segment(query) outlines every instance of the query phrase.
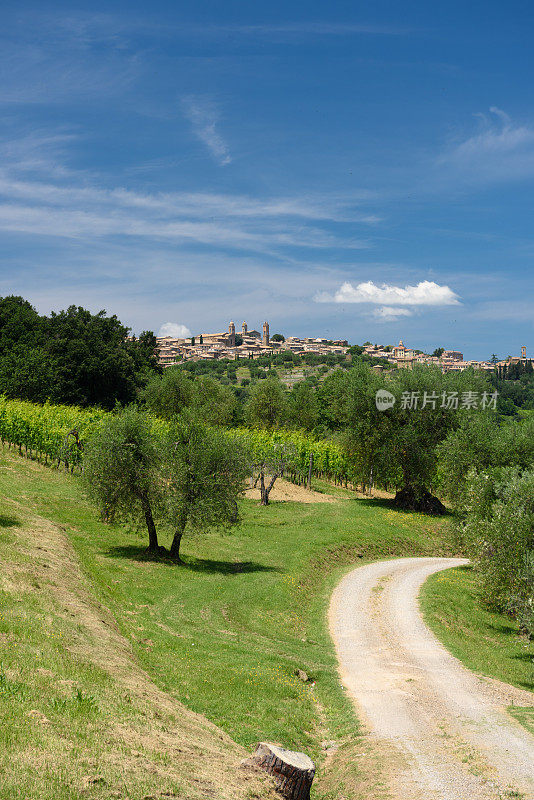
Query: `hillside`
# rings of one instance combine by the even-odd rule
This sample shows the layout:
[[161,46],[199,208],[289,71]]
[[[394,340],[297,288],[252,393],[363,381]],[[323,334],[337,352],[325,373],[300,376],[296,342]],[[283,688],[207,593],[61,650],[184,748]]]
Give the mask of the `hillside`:
[[[331,586],[346,566],[359,558],[447,552],[442,539],[445,522],[393,511],[385,501],[358,500],[346,492],[336,492],[337,501],[317,504],[276,503],[264,510],[251,500],[242,500],[243,523],[231,534],[215,533],[188,539],[184,544],[185,566],[143,560],[144,540],[134,532],[100,523],[94,510],[84,501],[77,478],[3,451],[0,470],[2,587],[2,664],[3,772],[9,776],[0,789],[0,798],[6,798],[153,797],[223,798],[268,797],[268,788],[236,770],[236,764],[258,739],[265,738],[304,750],[320,762],[315,798],[326,798],[344,782],[353,788],[361,778],[361,769],[350,762],[355,747],[364,748],[338,678],[334,653],[325,625],[325,609]],[[301,667],[313,680],[303,684],[294,674]]]
[[[270,789],[258,778],[235,770],[245,751],[205,718],[192,712],[157,687],[137,661],[130,642],[121,633],[112,613],[96,599],[91,584],[82,572],[64,526],[36,514],[30,497],[22,493],[20,501],[4,496],[2,502],[0,549],[2,560],[0,634],[1,661],[0,682],[0,704],[3,718],[0,798],[4,798],[147,797],[229,798],[271,797]],[[20,464],[8,465],[2,464],[3,489],[7,471],[11,483]]]

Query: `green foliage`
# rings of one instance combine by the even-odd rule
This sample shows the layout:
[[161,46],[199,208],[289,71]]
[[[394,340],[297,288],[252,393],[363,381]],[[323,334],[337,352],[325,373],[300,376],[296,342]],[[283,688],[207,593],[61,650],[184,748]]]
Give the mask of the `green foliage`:
[[[84,444],[93,431],[109,417],[109,413],[99,410],[85,410],[70,406],[37,405],[23,401],[15,401],[0,397],[0,440],[18,446],[20,450],[41,457],[55,459],[69,466],[82,465]],[[228,431],[229,439],[240,443],[251,451],[251,458],[256,462],[272,456],[281,443],[288,443],[296,451],[292,471],[297,475],[307,474],[311,453],[314,460],[314,473],[337,481],[348,480],[348,464],[346,456],[339,444],[332,440],[317,440],[301,431],[278,429],[272,431],[242,428],[235,428]],[[150,422],[153,429],[161,437],[165,435],[168,423],[154,419]],[[81,448],[77,446],[76,439],[68,433],[74,430],[78,431]]]
[[462,519],[460,529],[462,545],[478,570],[481,580],[482,596],[488,607],[498,610],[512,610],[521,615],[530,635],[534,636],[534,627],[532,623],[532,607],[534,600],[534,584],[532,580],[532,569],[534,554],[534,470],[522,471],[512,468],[503,468],[481,473],[472,472],[469,477],[462,500]]
[[[0,512],[12,512],[12,500],[17,500],[17,511],[65,528],[84,572],[84,593],[91,592],[114,616],[122,634],[131,642],[134,660],[155,684],[192,710],[204,714],[247,750],[263,737],[306,752],[323,764],[326,726],[331,739],[362,749],[350,703],[340,684],[336,658],[326,623],[326,609],[333,587],[358,556],[373,559],[395,556],[434,555],[445,547],[443,524],[424,517],[394,512],[379,501],[305,504],[290,502],[273,504],[267,514],[252,500],[239,501],[243,522],[232,529],[232,536],[216,530],[185,538],[184,568],[166,560],[147,560],[142,551],[144,542],[133,538],[126,548],[122,526],[103,525],[79,490],[78,479],[27,462],[0,449],[0,497],[6,498]],[[47,762],[62,781],[71,800],[80,796],[83,775],[93,775],[96,758],[107,784],[91,787],[89,796],[104,800],[116,792],[138,800],[148,795],[194,797],[199,785],[186,783],[188,769],[179,758],[180,784],[162,784],[162,773],[167,781],[169,730],[186,735],[192,718],[172,709],[168,714],[140,691],[133,693],[124,685],[123,645],[119,643],[119,673],[95,667],[89,656],[79,657],[83,619],[58,612],[56,597],[45,582],[40,590],[21,591],[22,568],[28,569],[28,553],[36,552],[40,563],[47,555],[32,549],[32,529],[25,519],[20,548],[0,542],[0,555],[4,573],[11,559],[17,559],[17,581],[3,595],[0,631],[11,645],[3,648],[4,670],[12,683],[22,683],[30,692],[23,706],[0,693],[2,744],[0,767],[6,777],[0,789],[1,800],[14,800],[23,784],[25,800],[58,800],[57,786],[39,777],[34,764]],[[99,712],[92,712],[84,724],[73,712],[72,685],[95,699]],[[41,710],[52,724],[20,724],[30,709]],[[326,791],[327,770],[320,770],[316,795],[338,797],[340,793]],[[151,745],[139,759],[138,731],[151,736]],[[316,684],[303,684],[293,673],[303,668]],[[8,780],[17,757],[16,787]],[[29,790],[22,781],[27,774],[34,780]],[[88,633],[88,645],[97,639],[93,627]],[[132,737],[116,737],[118,728]],[[107,636],[102,648],[114,647]],[[211,739],[201,742],[209,751]]]
[[[534,644],[519,635],[521,626],[506,614],[490,609],[480,602],[479,576],[472,566],[468,565],[434,574],[423,584],[420,599],[425,620],[449,651],[473,671],[534,692]],[[534,723],[534,708],[530,708],[530,724]]]
[[465,485],[470,469],[479,472],[499,467],[517,467],[524,470],[534,464],[534,418],[530,417],[523,421],[501,424],[494,413],[478,413],[475,415],[465,416],[456,430],[451,431],[438,448],[440,486],[447,496],[458,506],[465,490]]
[[270,429],[282,426],[287,421],[289,409],[285,390],[277,377],[269,376],[261,383],[257,383],[252,387],[249,398],[245,406],[245,418],[250,426]]
[[158,545],[153,512],[162,505],[163,489],[159,476],[160,455],[157,438],[146,415],[131,406],[119,415],[109,415],[91,436],[86,446],[84,456],[84,478],[91,497],[100,509],[104,520],[111,521],[130,521],[146,524],[149,536],[149,549],[157,550]]
[[[21,453],[23,448],[26,453],[53,460],[71,467],[82,463],[83,443],[94,428],[107,417],[106,412],[96,409],[86,410],[71,406],[45,404],[39,405],[19,400],[10,400],[0,395],[0,440],[18,446]],[[72,432],[76,432],[80,446]]]
[[518,575],[519,581],[519,590],[511,594],[508,604],[508,609],[514,616],[518,622],[520,629],[526,632],[532,640],[534,637],[534,544],[531,540],[531,547],[523,554],[523,562]]
[[464,420],[457,430],[451,432],[438,449],[440,482],[445,492],[454,504],[459,518],[458,531],[460,543],[475,565],[483,600],[488,607],[501,611],[509,611],[530,635],[534,635],[534,419],[530,417],[520,422],[500,422],[496,416],[482,414]]
[[317,424],[319,417],[319,408],[317,398],[317,394],[309,382],[301,381],[295,384],[290,392],[289,403],[289,418],[292,425],[296,428],[301,428],[307,431],[313,430]]
[[[438,369],[421,367],[410,370],[399,370],[394,375],[378,373],[361,360],[346,372],[338,371],[327,377],[319,390],[319,394],[324,422],[328,428],[341,431],[346,452],[350,463],[353,480],[367,485],[371,482],[398,488],[410,487],[419,495],[433,485],[436,476],[437,460],[437,446],[460,421],[465,412],[444,406],[443,397],[454,391],[460,399],[465,391],[483,392],[488,387],[484,378],[470,371],[444,374]],[[377,410],[375,399],[378,390],[387,391],[395,397],[395,404],[387,410]],[[412,407],[412,397],[418,398],[416,407]]]
[[144,333],[137,339],[128,339],[129,329],[123,326],[116,316],[107,317],[104,311],[94,314],[80,307],[71,306],[65,311],[40,317],[30,304],[19,297],[6,297],[0,300],[0,392],[10,397],[42,402],[47,401],[84,406],[101,406],[110,410],[118,402],[125,404],[134,400],[138,389],[147,379],[150,374],[159,371],[154,353],[156,342],[153,333]]
[[492,383],[499,394],[497,409],[502,414],[506,416],[514,416],[518,414],[519,409],[534,410],[534,371],[530,361],[520,362],[499,367],[495,371],[490,377]]
[[173,419],[166,432],[161,460],[166,516],[175,533],[171,550],[173,556],[178,559],[181,539],[186,529],[200,533],[214,527],[226,527],[237,522],[237,498],[242,491],[246,477],[250,474],[250,458],[243,443],[231,438],[223,430],[206,426],[188,412]]
[[332,440],[318,440],[302,431],[273,430],[261,429],[236,428],[227,433],[231,438],[241,442],[249,450],[253,463],[258,464],[264,462],[273,464],[280,461],[280,452],[283,451],[288,462],[287,475],[291,477],[302,478],[307,475],[311,456],[313,457],[313,470],[315,475],[339,482],[347,481],[349,473],[349,465],[345,452],[339,444]]
[[153,376],[141,393],[140,397],[150,411],[162,419],[169,419],[191,406],[195,392],[193,380],[184,370],[175,368],[167,368],[162,376]]
[[176,415],[181,413],[186,409],[193,409],[206,424],[229,426],[234,420],[237,403],[235,393],[227,386],[207,375],[193,376],[189,373],[179,368],[167,368],[162,377],[154,376],[141,394],[141,399],[152,413],[163,419],[171,419]]

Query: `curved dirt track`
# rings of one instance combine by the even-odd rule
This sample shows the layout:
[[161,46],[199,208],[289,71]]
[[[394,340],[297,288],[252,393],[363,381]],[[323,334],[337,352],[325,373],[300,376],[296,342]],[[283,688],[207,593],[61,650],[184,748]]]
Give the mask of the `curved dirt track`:
[[407,558],[368,564],[349,573],[335,589],[330,608],[330,625],[338,656],[342,682],[349,692],[372,743],[383,756],[384,777],[388,785],[388,795],[396,800],[504,800],[510,798],[534,799],[534,737],[506,714],[505,707],[514,697],[517,704],[534,706],[534,696],[510,687],[510,699],[468,670],[446,651],[422,621],[417,600],[420,587],[432,573],[466,563],[460,559],[430,558]]

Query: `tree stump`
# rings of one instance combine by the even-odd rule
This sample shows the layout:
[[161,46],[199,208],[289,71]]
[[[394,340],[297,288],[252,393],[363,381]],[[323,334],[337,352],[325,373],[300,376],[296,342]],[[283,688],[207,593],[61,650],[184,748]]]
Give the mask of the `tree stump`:
[[272,776],[278,792],[288,800],[310,800],[310,789],[315,773],[315,763],[304,753],[291,751],[270,743],[260,742],[252,756],[244,762],[244,766],[254,766],[263,770]]

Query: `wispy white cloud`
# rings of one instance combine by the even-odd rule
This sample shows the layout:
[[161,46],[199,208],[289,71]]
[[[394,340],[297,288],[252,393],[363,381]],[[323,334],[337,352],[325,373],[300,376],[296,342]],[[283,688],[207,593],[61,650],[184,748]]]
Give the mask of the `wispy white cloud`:
[[265,252],[287,247],[361,249],[369,247],[368,241],[351,238],[343,239],[321,229],[309,226],[295,226],[288,223],[268,226],[263,224],[250,226],[237,222],[232,225],[219,221],[211,221],[180,219],[160,219],[143,216],[135,216],[116,209],[112,214],[103,209],[93,211],[4,203],[0,203],[0,230],[51,237],[82,238],[122,236],[172,240],[177,243],[190,243]]
[[182,105],[185,115],[191,123],[194,133],[205,145],[212,156],[221,166],[229,164],[232,160],[228,146],[216,128],[220,115],[217,107],[211,99],[194,95],[182,97]]
[[[251,197],[246,195],[203,192],[151,192],[119,186],[102,187],[90,173],[71,170],[61,157],[61,149],[70,144],[73,134],[61,131],[55,134],[42,132],[18,142],[0,141],[0,157],[4,164],[0,171],[0,230],[50,237],[84,238],[97,237],[142,237],[203,246],[213,246],[267,253],[298,247],[313,249],[333,248],[351,250],[368,248],[371,243],[364,237],[360,238],[354,235],[354,222],[368,227],[376,225],[380,217],[362,212],[361,205],[369,195],[357,192],[353,198],[322,195],[306,195],[290,197]],[[331,226],[333,222],[351,224]]]
[[441,168],[445,167],[450,177],[453,169],[452,177],[471,182],[487,183],[496,181],[522,179],[534,175],[534,126],[516,123],[502,110],[494,106],[489,109],[489,114],[476,114],[480,129],[475,133],[451,145],[437,160],[437,166]]
[[400,307],[383,306],[373,310],[373,317],[379,321],[386,322],[391,321],[395,321],[400,317],[407,317],[412,316],[414,312],[410,308]]
[[136,41],[139,34],[146,38],[156,37],[160,40],[192,38],[214,39],[231,35],[250,38],[309,37],[339,37],[365,35],[401,36],[413,33],[413,27],[372,23],[361,23],[353,21],[333,22],[326,20],[312,20],[277,23],[201,24],[183,21],[178,25],[169,20],[164,23],[150,17],[135,15],[121,15],[78,11],[59,15],[49,12],[33,9],[31,14],[17,13],[16,18],[26,39],[42,41],[44,36],[46,41],[56,45],[66,42],[71,46],[85,48],[103,45],[123,49]]
[[407,27],[357,23],[350,22],[342,23],[335,23],[324,21],[300,21],[291,23],[275,24],[227,25],[213,26],[197,30],[205,35],[210,35],[230,33],[247,36],[277,37],[281,36],[300,37],[335,36],[335,37],[360,35],[381,35],[398,36],[405,35],[410,32]]
[[170,322],[167,322],[161,325],[158,336],[162,337],[185,338],[192,336],[190,329],[183,324]]
[[349,282],[344,282],[334,294],[324,292],[316,295],[315,300],[319,302],[383,304],[387,307],[408,306],[436,306],[455,305],[459,304],[459,296],[447,286],[442,286],[432,281],[422,281],[415,285],[403,287],[385,284],[378,285],[371,281],[359,283],[355,286]]
[[[17,176],[11,177],[8,171],[0,169],[0,194],[13,199],[71,207],[73,203],[93,206],[100,204],[142,210],[163,215],[198,217],[273,218],[299,218],[317,221],[357,222],[373,226],[382,220],[380,216],[354,211],[354,205],[359,199],[318,196],[260,198],[236,194],[219,194],[203,192],[189,193],[146,193],[123,188],[105,189],[90,184],[70,185],[63,183],[21,179]],[[27,156],[22,171],[32,168],[46,170],[48,162],[35,162]],[[67,177],[73,174],[63,168],[55,177]]]

